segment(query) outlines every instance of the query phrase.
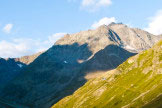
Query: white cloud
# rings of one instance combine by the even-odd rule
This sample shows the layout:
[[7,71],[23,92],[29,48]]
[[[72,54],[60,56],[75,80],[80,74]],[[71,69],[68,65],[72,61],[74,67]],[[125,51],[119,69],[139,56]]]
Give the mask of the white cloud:
[[99,7],[102,6],[100,7],[104,6],[108,6],[112,3],[111,0],[82,0],[82,6],[97,6]]
[[113,22],[117,22],[115,18],[116,17],[107,18],[109,17],[105,17],[99,20],[99,21],[94,23],[91,27],[94,29],[97,28],[102,25],[108,25]]
[[6,24],[3,29],[3,33],[4,32],[9,34],[10,33],[12,28],[13,28],[13,24]]
[[112,4],[112,1],[110,0],[82,0],[81,4],[81,8],[86,9],[92,12],[93,12],[101,8],[102,7],[106,7]]
[[66,34],[68,33],[56,33],[48,37],[48,41],[53,44],[62,37]]
[[51,46],[55,44],[54,43],[64,35],[67,33],[58,33],[54,34],[48,37],[48,39],[44,41],[44,40],[37,39],[21,38],[13,39],[9,41],[4,40],[0,41],[0,57],[6,58],[11,57],[11,58],[25,56],[25,55],[29,55],[39,52],[44,51],[51,47]]
[[93,0],[83,0],[82,2],[82,6],[88,6],[96,4],[95,3],[95,1]]
[[147,28],[145,28],[145,30],[153,34],[157,35],[162,34],[162,10],[159,10],[156,14],[156,15],[150,18],[150,23],[149,23]]
[[12,57],[18,57],[26,55],[35,54],[33,53],[39,52],[36,50],[44,48],[44,44],[43,46],[42,43],[40,40],[26,39],[14,39],[10,41],[8,41],[4,40],[0,41],[0,57],[5,57],[3,58]]
[[[93,12],[101,8],[102,7],[106,7],[112,4],[112,1],[110,0],[80,0],[81,2],[81,9],[85,9],[91,12]],[[75,2],[78,0],[68,0],[68,2]]]

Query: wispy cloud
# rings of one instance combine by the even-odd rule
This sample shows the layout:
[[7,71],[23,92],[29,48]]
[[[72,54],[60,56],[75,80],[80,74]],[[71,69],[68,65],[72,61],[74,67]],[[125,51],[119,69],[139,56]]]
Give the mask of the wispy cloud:
[[21,38],[13,39],[9,41],[4,40],[0,41],[0,57],[8,58],[9,57],[19,57],[27,55],[30,55],[38,52],[47,50],[49,48],[53,45],[54,45],[54,43],[64,35],[67,33],[57,33],[55,34],[54,34],[50,36],[49,36],[47,40],[33,39],[25,38]]
[[82,0],[81,7],[82,8],[87,10],[91,12],[93,12],[103,7],[106,7],[112,4],[112,1],[110,0]]
[[8,41],[4,40],[0,41],[0,57],[19,57],[21,56],[33,54],[37,52],[43,50],[41,49],[45,49],[45,45],[40,40],[36,40],[23,38],[18,38],[20,39],[14,39],[10,41]]
[[[98,10],[103,7],[107,7],[111,5],[112,3],[112,1],[110,0],[80,0],[81,3],[80,4],[81,9],[83,9],[87,10],[91,12],[96,12],[94,11]],[[76,2],[76,0],[68,0],[68,2]]]
[[3,29],[3,33],[4,32],[8,34],[10,33],[12,28],[13,28],[13,24],[6,24]]
[[108,25],[113,22],[117,22],[115,18],[116,17],[109,17],[111,18],[105,17],[103,18],[98,21],[94,22],[94,24],[92,24],[91,28],[95,29],[96,28],[97,28],[102,25]]
[[159,10],[156,14],[155,16],[149,18],[150,21],[147,28],[145,28],[145,30],[153,34],[157,35],[162,34],[162,10]]
[[68,33],[54,33],[56,34],[52,34],[52,35],[48,37],[48,43],[49,41],[52,45],[53,44],[62,37],[66,34]]

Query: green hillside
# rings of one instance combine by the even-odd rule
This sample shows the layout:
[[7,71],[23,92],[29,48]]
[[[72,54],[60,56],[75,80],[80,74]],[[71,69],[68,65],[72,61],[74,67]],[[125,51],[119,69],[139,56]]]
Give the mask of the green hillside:
[[122,64],[116,69],[108,72],[97,78],[89,81],[82,87],[76,91],[73,95],[66,97],[51,107],[54,108],[162,108],[162,40],[152,48],[141,53],[135,56],[130,58]]

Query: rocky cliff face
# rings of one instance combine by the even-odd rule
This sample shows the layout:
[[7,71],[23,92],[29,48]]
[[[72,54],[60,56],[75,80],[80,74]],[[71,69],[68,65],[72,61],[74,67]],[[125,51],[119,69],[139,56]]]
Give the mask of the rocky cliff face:
[[162,40],[152,48],[148,50],[144,51],[139,54],[135,56],[130,58],[114,70],[108,71],[104,74],[96,78],[89,81],[82,87],[77,90],[74,94],[63,99],[54,105],[52,108],[106,108],[161,108],[162,106],[162,52]]
[[0,95],[0,97],[12,102],[13,101],[26,105],[30,107],[38,107],[40,108],[49,107],[53,104],[64,97],[73,93],[77,89],[90,79],[95,77],[99,74],[104,72],[115,68],[122,63],[128,58],[132,56],[141,51],[149,48],[161,38],[160,36],[155,36],[144,31],[139,29],[130,28],[125,25],[121,24],[112,24],[108,26],[102,26],[95,30],[83,31],[79,33],[69,35],[66,35],[61,39],[53,46],[48,50],[35,59],[32,63],[22,70],[20,75],[11,82],[8,85]]

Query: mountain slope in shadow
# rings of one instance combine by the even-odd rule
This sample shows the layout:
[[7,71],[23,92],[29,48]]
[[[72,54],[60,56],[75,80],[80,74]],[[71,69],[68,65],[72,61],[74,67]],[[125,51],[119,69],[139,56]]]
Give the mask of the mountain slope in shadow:
[[38,53],[37,53],[33,55],[20,57],[21,58],[0,58],[0,86],[1,84],[0,88],[0,92],[1,90],[5,85],[6,87],[6,85],[9,81],[13,79],[18,75],[19,75],[20,71],[24,68],[29,64],[35,60],[42,52]]
[[102,75],[98,76],[98,77],[88,81],[85,85],[80,88],[71,95],[64,98],[53,106],[52,108],[161,108],[162,104],[162,39],[161,41],[151,48],[145,51],[144,51],[139,54],[129,58],[115,69],[110,71],[108,71]]
[[[87,80],[85,77],[87,74],[102,71],[104,71],[116,68],[117,66],[123,62],[129,57],[135,54],[131,53],[119,47],[114,45],[110,45],[108,46],[104,49],[96,53],[91,59],[87,60],[92,54],[92,52],[88,50],[87,44],[82,45],[80,46],[76,43],[72,44],[74,45],[59,45],[53,46],[50,50],[43,54],[27,67],[26,67],[18,77],[4,89],[2,98],[6,99],[10,101],[15,101],[15,100],[19,103],[21,103],[30,107],[46,107],[46,103],[48,107],[49,106],[66,96],[71,94],[85,83]],[[81,60],[85,62],[81,63],[77,62]],[[95,65],[100,64],[100,67]],[[37,106],[34,105],[39,105]]]
[[16,61],[13,59],[6,59],[0,58],[0,83],[1,87],[0,85],[0,90],[11,80],[19,74],[22,68],[26,66],[27,65],[21,62],[17,61]]

